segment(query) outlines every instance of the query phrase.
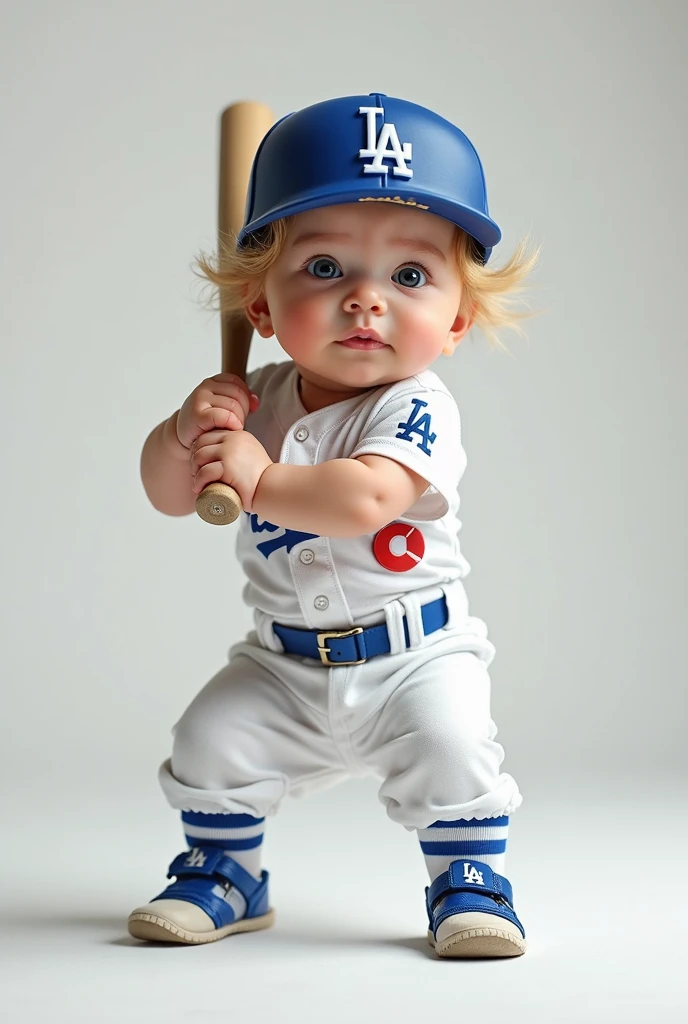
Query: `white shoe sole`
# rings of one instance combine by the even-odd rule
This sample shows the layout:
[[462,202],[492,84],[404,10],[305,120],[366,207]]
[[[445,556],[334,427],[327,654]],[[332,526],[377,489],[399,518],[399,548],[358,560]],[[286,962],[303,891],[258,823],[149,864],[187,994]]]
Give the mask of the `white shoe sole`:
[[475,912],[458,914],[446,919],[440,926],[436,941],[432,931],[428,931],[428,941],[439,957],[450,958],[488,958],[521,956],[526,950],[527,946],[519,929],[510,922],[486,913]]
[[203,944],[216,941],[234,933],[255,931],[271,927],[274,922],[274,911],[270,910],[267,914],[257,917],[241,919],[222,928],[203,932],[192,932],[179,926],[159,915],[143,911],[133,911],[128,920],[128,931],[133,937],[147,941],[189,944]]

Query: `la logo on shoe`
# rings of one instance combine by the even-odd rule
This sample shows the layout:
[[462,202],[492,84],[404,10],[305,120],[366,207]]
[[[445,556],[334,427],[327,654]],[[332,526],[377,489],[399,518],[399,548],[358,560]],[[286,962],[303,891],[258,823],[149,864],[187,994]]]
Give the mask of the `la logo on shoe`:
[[205,864],[207,857],[199,848],[193,848],[190,853],[185,862],[187,866],[201,867]]
[[479,885],[484,885],[483,873],[476,868],[469,862],[464,862],[464,879],[468,882]]

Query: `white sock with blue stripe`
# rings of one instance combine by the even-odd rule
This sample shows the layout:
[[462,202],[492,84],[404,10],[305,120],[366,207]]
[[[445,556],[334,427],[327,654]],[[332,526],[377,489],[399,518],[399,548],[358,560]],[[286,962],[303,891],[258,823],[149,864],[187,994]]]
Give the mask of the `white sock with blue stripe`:
[[260,881],[261,875],[261,848],[264,831],[264,818],[257,818],[247,814],[206,813],[189,811],[182,811],[182,821],[186,839],[189,847],[204,846],[220,847],[242,867]]
[[497,873],[504,875],[509,818],[507,814],[499,817],[483,819],[460,819],[452,821],[437,821],[427,828],[418,830],[418,835],[431,881],[447,870],[451,862],[463,858],[468,858],[485,863]]

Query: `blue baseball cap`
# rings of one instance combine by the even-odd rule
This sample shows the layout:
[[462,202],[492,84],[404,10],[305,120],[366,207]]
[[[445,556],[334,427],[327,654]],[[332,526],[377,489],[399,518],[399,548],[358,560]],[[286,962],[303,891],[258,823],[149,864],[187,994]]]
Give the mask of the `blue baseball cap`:
[[329,99],[285,116],[272,127],[260,144],[253,163],[247,195],[245,223],[238,237],[239,246],[247,244],[254,233],[277,219],[321,207],[354,202],[389,202],[433,213],[457,225],[477,242],[484,263],[488,260],[493,246],[501,239],[501,230],[489,215],[484,172],[475,147],[459,128],[425,107],[380,93]]

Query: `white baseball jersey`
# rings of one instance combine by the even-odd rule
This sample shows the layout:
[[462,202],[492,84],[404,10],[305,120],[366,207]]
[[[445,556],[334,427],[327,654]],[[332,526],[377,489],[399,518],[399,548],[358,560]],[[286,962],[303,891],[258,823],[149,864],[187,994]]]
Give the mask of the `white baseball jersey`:
[[[303,466],[363,454],[389,455],[430,482],[425,494],[400,519],[365,537],[330,538],[284,528],[244,513],[236,547],[248,579],[243,598],[254,608],[256,630],[231,648],[229,662],[202,689],[177,724],[172,758],[161,767],[160,782],[172,807],[211,813],[245,813],[260,818],[276,813],[286,793],[306,795],[353,775],[373,775],[381,780],[379,794],[391,819],[410,829],[425,829],[433,822],[509,815],[522,802],[515,779],[499,770],[504,756],[490,712],[488,667],[495,653],[482,620],[470,616],[462,579],[469,569],[458,548],[457,486],[466,464],[456,403],[438,377],[430,370],[308,414],[299,399],[297,369],[288,362],[266,366],[249,376],[249,387],[261,397],[260,408],[246,419],[246,427],[262,442],[273,461]],[[274,622],[301,628],[339,629],[382,622],[387,626],[391,652],[360,663],[327,666],[315,659],[286,654],[272,627]],[[443,595],[449,615],[445,626],[424,634],[422,607]]]
[[257,610],[257,618],[305,628],[340,629],[379,620],[382,607],[408,593],[435,587],[466,576],[470,566],[460,553],[457,486],[466,466],[459,411],[451,394],[435,373],[428,370],[307,414],[298,393],[298,372],[291,361],[262,367],[249,376],[248,385],[262,399],[258,410],[248,416],[245,427],[261,441],[272,461],[307,467],[329,460],[372,454],[389,457],[413,470],[430,483],[424,494],[402,517],[373,534],[356,537],[336,538],[290,530],[260,519],[255,513],[242,515],[236,550],[248,580],[243,592],[244,601]]

